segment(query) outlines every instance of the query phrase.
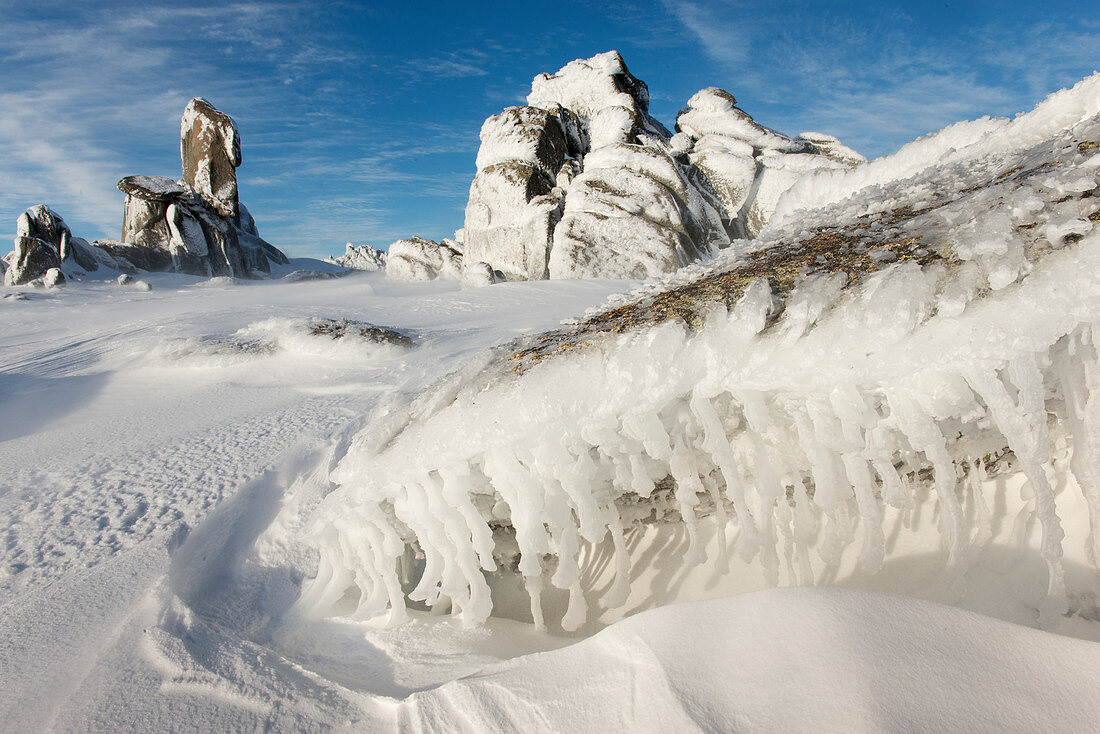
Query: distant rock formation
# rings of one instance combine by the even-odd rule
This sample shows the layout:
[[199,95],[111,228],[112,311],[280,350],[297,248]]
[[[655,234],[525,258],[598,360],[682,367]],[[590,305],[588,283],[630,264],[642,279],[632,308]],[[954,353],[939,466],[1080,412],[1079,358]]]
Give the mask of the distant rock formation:
[[348,241],[345,247],[345,255],[324,258],[324,261],[347,269],[373,272],[383,270],[386,265],[386,252],[374,249],[368,245],[357,246]]
[[127,195],[121,239],[125,258],[145,270],[169,270],[205,276],[263,277],[270,273],[271,263],[287,264],[286,256],[259,236],[254,219],[239,201],[235,169],[242,163],[239,133],[232,119],[201,98],[189,101],[182,117],[180,143],[183,177],[179,182],[162,176],[129,176],[119,181],[118,188]]
[[98,267],[96,260],[86,249],[89,245],[83,240],[75,241],[69,228],[62,218],[46,205],[35,205],[19,216],[16,226],[15,250],[4,258],[4,271],[3,284],[8,285],[19,285],[34,284],[51,286],[66,282],[61,269],[63,259],[79,259],[89,265],[88,269],[93,270]]
[[462,277],[463,257],[460,244],[453,240],[444,239],[441,243],[419,237],[414,237],[396,241],[389,246],[386,264],[386,277],[391,280],[409,282],[413,281],[448,280],[458,280]]
[[659,275],[715,253],[735,238],[754,238],[774,211],[778,197],[804,173],[820,168],[856,166],[865,160],[830,136],[810,132],[793,139],[761,126],[738,107],[732,94],[710,87],[695,94],[678,116],[675,135],[649,115],[649,87],[631,74],[621,56],[613,51],[571,62],[556,73],[536,76],[526,106],[511,107],[489,118],[482,127],[476,174],[470,190],[464,229],[465,260],[472,266],[486,264],[509,280],[586,277],[640,278]]

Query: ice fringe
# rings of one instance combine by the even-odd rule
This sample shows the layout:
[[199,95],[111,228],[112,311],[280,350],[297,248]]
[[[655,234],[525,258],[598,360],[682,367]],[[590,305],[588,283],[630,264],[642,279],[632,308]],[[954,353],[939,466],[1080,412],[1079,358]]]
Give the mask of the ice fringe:
[[[319,552],[318,575],[303,589],[298,611],[318,615],[353,601],[352,618],[405,617],[407,582],[416,582],[407,599],[431,606],[448,603],[469,624],[485,620],[493,609],[486,573],[497,569],[495,529],[512,528],[535,624],[544,625],[540,598],[546,581],[570,593],[562,628],[575,630],[587,618],[578,558],[582,545],[613,541],[618,578],[600,603],[613,608],[625,602],[628,585],[624,528],[660,518],[683,522],[691,541],[685,561],[703,562],[700,523],[716,521],[721,543],[732,527],[735,553],[763,564],[768,583],[814,583],[813,552],[830,569],[859,536],[859,564],[873,571],[884,561],[883,507],[906,508],[929,469],[938,501],[948,575],[961,581],[973,551],[990,537],[981,520],[972,535],[963,508],[969,492],[981,517],[989,515],[979,489],[984,458],[1009,448],[1026,476],[1043,535],[1040,551],[1050,570],[1044,618],[1067,609],[1061,557],[1063,533],[1048,472],[1052,430],[1067,434],[1073,447],[1072,471],[1091,509],[1090,557],[1100,558],[1100,362],[1095,341],[1100,323],[1100,240],[1085,209],[1097,190],[1095,148],[1077,142],[1100,133],[1096,119],[1074,119],[1072,127],[1015,156],[996,156],[998,140],[987,140],[984,153],[849,199],[829,217],[863,217],[879,205],[910,206],[949,184],[962,195],[915,222],[945,258],[924,268],[912,261],[894,263],[845,290],[843,273],[802,276],[777,314],[778,295],[764,277],[753,281],[731,309],[714,303],[696,332],[677,320],[598,341],[588,348],[458,392],[445,407],[433,407],[381,447],[369,433],[361,435],[331,477],[339,486],[312,520],[312,540]],[[424,556],[420,578],[411,578],[406,562],[409,546]]]

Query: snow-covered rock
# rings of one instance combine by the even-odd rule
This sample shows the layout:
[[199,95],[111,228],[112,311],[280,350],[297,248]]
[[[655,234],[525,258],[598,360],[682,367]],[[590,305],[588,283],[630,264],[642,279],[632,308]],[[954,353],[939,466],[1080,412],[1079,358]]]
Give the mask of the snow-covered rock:
[[181,120],[180,145],[184,182],[194,190],[216,212],[223,217],[235,219],[238,213],[238,191],[235,169],[242,163],[240,137],[233,119],[215,108],[204,98],[194,98],[187,104]]
[[[511,280],[590,277],[647,277],[665,274],[696,260],[708,258],[732,239],[754,236],[770,215],[781,192],[806,171],[854,164],[863,159],[832,137],[812,132],[794,140],[761,126],[737,107],[731,94],[712,87],[695,94],[679,115],[675,136],[648,114],[649,94],[646,84],[632,75],[617,51],[571,62],[554,74],[541,74],[533,80],[527,107],[512,107],[488,119],[482,127],[476,177],[471,185],[464,230],[468,261],[488,263]],[[803,157],[792,161],[762,160],[778,153]]]
[[689,150],[689,159],[706,180],[720,203],[722,219],[731,237],[754,238],[771,217],[779,197],[803,175],[819,169],[844,169],[866,162],[863,157],[840,143],[835,137],[818,133],[804,133],[794,140],[760,125],[737,106],[733,94],[711,86],[693,95],[685,108],[679,112],[676,125],[677,133],[687,135],[693,142],[679,141],[679,147]]
[[15,250],[8,257],[9,266],[4,273],[4,284],[10,286],[25,285],[42,278],[52,269],[60,268],[61,263],[58,251],[51,243],[35,237],[17,236],[15,240]]
[[260,237],[253,217],[238,200],[235,168],[241,163],[239,134],[232,119],[197,97],[188,104],[182,117],[180,143],[183,179],[179,182],[162,176],[129,176],[118,182],[118,189],[127,194],[121,241],[132,249],[125,258],[141,269],[167,269],[204,276],[265,277],[270,271],[271,263],[287,264],[285,255]]
[[326,257],[324,261],[347,269],[374,272],[384,270],[386,263],[386,253],[366,245],[357,246],[348,241],[345,246],[345,253],[340,256]]
[[500,272],[495,270],[487,263],[479,262],[465,262],[463,268],[461,278],[461,284],[463,288],[477,288],[495,284],[504,280],[503,276]]
[[512,107],[487,119],[481,130],[481,144],[477,158],[478,172],[471,186],[463,231],[464,253],[471,261],[489,263],[511,280],[535,280],[548,278],[547,266],[554,228],[561,216],[562,192],[557,188],[559,176],[567,160],[566,174],[579,164],[587,141],[574,114],[556,104],[549,109],[534,107]]
[[16,231],[16,237],[36,238],[52,245],[54,249],[60,251],[63,238],[67,233],[71,237],[70,229],[61,216],[56,213],[48,205],[40,204],[31,207],[17,218]]
[[621,278],[646,278],[668,273],[697,260],[711,256],[728,241],[717,212],[691,183],[679,163],[663,148],[620,143],[593,150],[585,159],[585,171],[571,183],[566,195],[565,213],[555,232],[549,267],[552,278],[602,277]]
[[386,264],[386,279],[403,282],[440,280],[461,280],[463,257],[461,253],[443,244],[419,237],[413,237],[396,241],[389,246]]
[[633,76],[629,71],[621,55],[616,51],[608,51],[589,58],[573,60],[555,74],[542,73],[532,81],[532,90],[527,99],[528,105],[550,109],[559,106],[574,112],[591,139],[591,148],[619,142],[636,142],[638,134],[642,134],[667,140],[671,135],[667,129],[649,115],[649,91],[645,82]]

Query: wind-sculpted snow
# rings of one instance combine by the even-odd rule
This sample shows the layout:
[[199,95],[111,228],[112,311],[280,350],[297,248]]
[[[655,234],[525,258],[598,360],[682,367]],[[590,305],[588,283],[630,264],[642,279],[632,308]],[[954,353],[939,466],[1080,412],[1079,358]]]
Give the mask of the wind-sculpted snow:
[[685,563],[705,562],[703,531],[717,535],[715,563],[721,570],[733,556],[760,562],[768,583],[813,583],[820,569],[836,568],[851,547],[865,570],[878,569],[888,555],[883,512],[907,509],[929,483],[937,497],[946,576],[960,584],[974,553],[990,537],[988,501],[980,487],[997,457],[1010,456],[1027,479],[1030,505],[1042,528],[1041,554],[1049,570],[1044,619],[1066,611],[1067,595],[1062,566],[1062,520],[1048,474],[1052,442],[1073,452],[1072,470],[1091,510],[1090,560],[1100,558],[1100,479],[1094,470],[1100,415],[1093,391],[1100,378],[1096,328],[1100,323],[1099,191],[1100,126],[1094,78],[1011,123],[993,126],[980,144],[913,167],[905,158],[893,173],[876,167],[872,185],[821,211],[768,228],[755,243],[739,242],[710,264],[692,266],[559,330],[519,343],[461,390],[448,383],[396,434],[371,427],[359,436],[331,476],[338,485],[313,520],[312,539],[320,553],[319,571],[298,602],[302,613],[327,614],[352,602],[350,617],[404,619],[406,603],[449,606],[472,624],[491,615],[495,601],[486,574],[510,564],[522,575],[536,625],[545,624],[540,599],[547,584],[570,593],[561,627],[576,630],[588,616],[578,559],[588,547],[610,543],[616,576],[599,603],[613,610],[631,593],[625,530],[653,522],[682,523],[689,538]]

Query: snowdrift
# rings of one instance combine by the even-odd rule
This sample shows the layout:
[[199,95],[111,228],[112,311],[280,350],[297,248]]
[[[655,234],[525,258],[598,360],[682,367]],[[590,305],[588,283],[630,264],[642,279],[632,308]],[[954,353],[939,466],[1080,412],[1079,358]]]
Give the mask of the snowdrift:
[[826,589],[783,589],[667,607],[637,615],[568,648],[510,661],[412,698],[403,705],[398,721],[402,731],[557,731],[708,732],[935,731],[1013,732],[1090,730],[1099,710],[1092,685],[1100,674],[1100,645],[1062,638],[936,604],[892,596]]
[[615,579],[599,601],[606,608],[622,606],[631,588],[626,530],[651,522],[682,523],[689,537],[685,563],[706,561],[701,529],[716,534],[714,561],[721,569],[733,555],[761,563],[768,583],[810,584],[857,547],[860,567],[874,571],[888,554],[882,519],[886,510],[907,511],[922,488],[933,487],[948,579],[961,580],[971,552],[990,539],[987,475],[1009,464],[1027,478],[1027,502],[1042,526],[1041,553],[1048,567],[1047,620],[1067,611],[1061,519],[1050,475],[1052,451],[1067,458],[1088,505],[1093,530],[1087,555],[1094,564],[1098,554],[1100,415],[1100,365],[1095,339],[1100,317],[1100,199],[1096,195],[1100,153],[1100,76],[1093,76],[1010,122],[987,120],[953,127],[849,173],[829,173],[796,186],[780,204],[781,215],[756,240],[637,292],[580,322],[514,346],[465,385],[455,379],[424,398],[396,431],[373,426],[359,435],[331,477],[339,485],[314,516],[310,536],[320,555],[318,572],[299,600],[299,613],[402,620],[408,602],[451,609],[473,624],[493,613],[492,575],[513,569],[522,575],[536,625],[544,625],[541,597],[546,584],[570,592],[561,627],[576,630],[588,616],[578,559],[597,544],[610,544]]

